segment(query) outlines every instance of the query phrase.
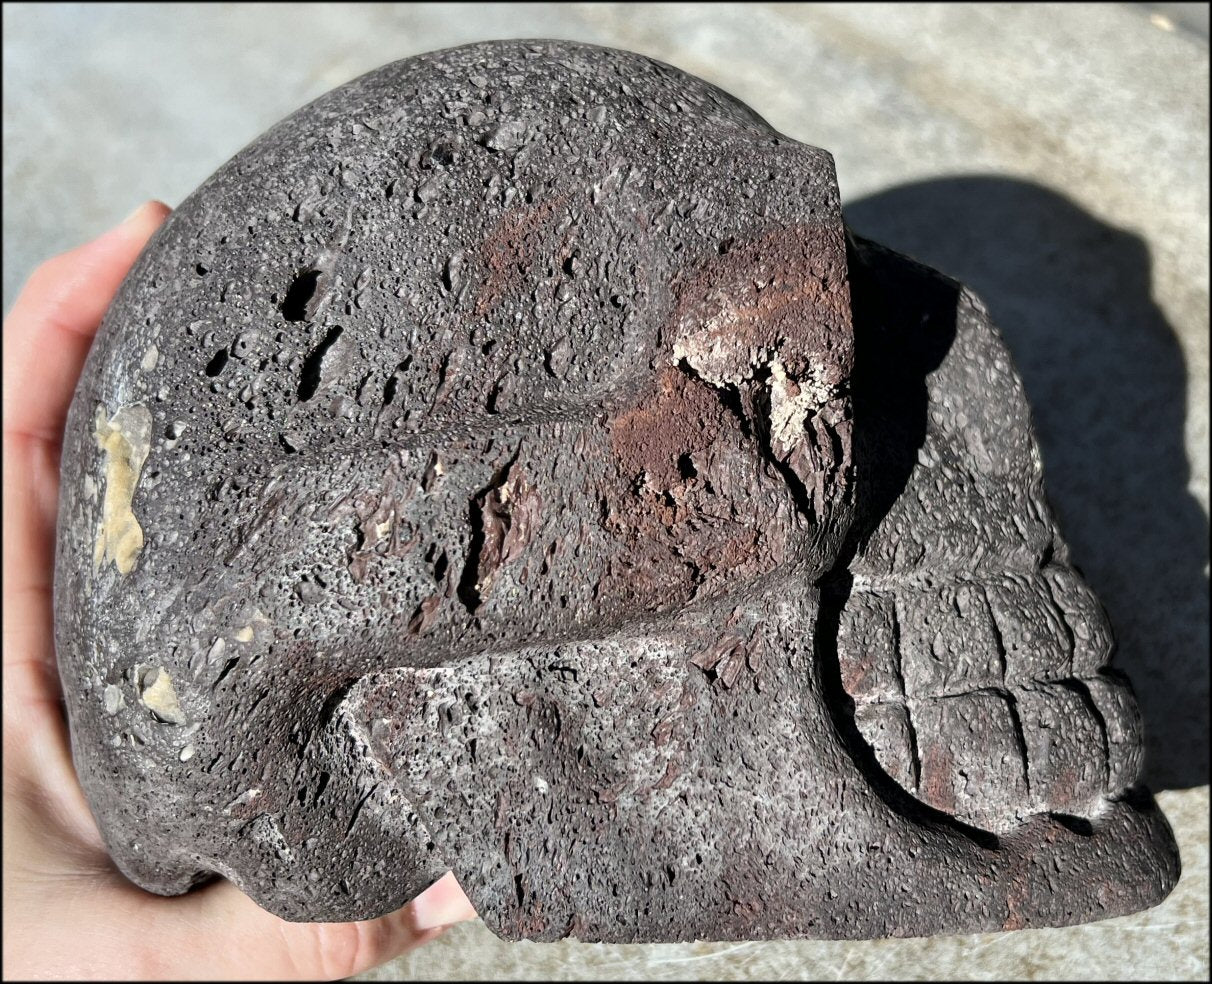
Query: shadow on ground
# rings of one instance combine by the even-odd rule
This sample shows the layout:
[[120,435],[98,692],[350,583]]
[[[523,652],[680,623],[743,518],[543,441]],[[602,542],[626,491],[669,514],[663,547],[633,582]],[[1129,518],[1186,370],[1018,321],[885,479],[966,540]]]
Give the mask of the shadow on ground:
[[1205,514],[1187,488],[1190,472],[1184,441],[1187,372],[1174,330],[1152,299],[1149,252],[1141,238],[1097,220],[1065,197],[1035,183],[989,177],[956,177],[900,186],[846,205],[846,221],[858,233],[911,256],[963,282],[985,300],[1023,376],[1044,458],[1046,489],[1076,563],[1108,609],[1120,645],[1114,663],[1132,678],[1145,720],[1148,751],[1146,779],[1155,790],[1205,785],[1209,780],[1208,715],[1208,524]]

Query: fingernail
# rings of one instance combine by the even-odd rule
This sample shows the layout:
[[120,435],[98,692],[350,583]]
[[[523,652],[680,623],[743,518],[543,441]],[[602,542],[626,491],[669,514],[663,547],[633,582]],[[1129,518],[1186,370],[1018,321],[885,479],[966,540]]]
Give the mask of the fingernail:
[[[137,225],[146,224],[151,218],[157,224],[173,210],[165,203],[157,199],[149,199],[140,205],[124,219],[122,225]],[[154,217],[152,213],[158,213]]]
[[129,214],[123,219],[120,225],[126,225],[132,223],[141,216],[152,203],[148,200],[139,205]]
[[415,926],[419,932],[443,927],[476,917],[474,911],[452,873],[448,873],[419,896],[412,903]]

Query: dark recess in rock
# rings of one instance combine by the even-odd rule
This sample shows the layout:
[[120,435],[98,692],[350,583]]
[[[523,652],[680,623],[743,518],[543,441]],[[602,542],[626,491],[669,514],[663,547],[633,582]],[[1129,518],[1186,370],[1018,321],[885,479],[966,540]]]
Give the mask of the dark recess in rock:
[[261,136],[186,200],[158,233],[119,291],[92,350],[65,432],[57,561],[56,636],[76,766],[115,863],[141,887],[180,894],[215,872],[288,920],[363,920],[398,908],[451,868],[491,930],[507,938],[650,941],[909,936],[1077,923],[1132,912],[1162,900],[1179,875],[1174,839],[1141,780],[1141,722],[1128,681],[1109,667],[1114,641],[1104,612],[1076,569],[1048,508],[1025,396],[1006,349],[981,302],[950,279],[845,230],[830,155],[780,135],[733,97],[672,67],[633,54],[560,41],[477,43],[394,63],[329,93]]

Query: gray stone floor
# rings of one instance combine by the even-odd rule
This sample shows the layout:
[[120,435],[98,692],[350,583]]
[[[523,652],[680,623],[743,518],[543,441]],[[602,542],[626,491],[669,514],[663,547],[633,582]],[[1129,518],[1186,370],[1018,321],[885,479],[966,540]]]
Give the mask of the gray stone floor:
[[1208,962],[1208,71],[1207,13],[1205,5],[850,5],[840,4],[162,5],[6,4],[3,10],[3,308],[38,261],[105,229],[149,196],[176,204],[233,153],[280,117],[339,83],[388,61],[423,51],[491,37],[557,37],[635,49],[705,77],[744,99],[784,133],[834,153],[848,219],[853,227],[973,285],[991,307],[1025,378],[1045,456],[1049,491],[1078,561],[1111,612],[1120,640],[1119,664],[1133,676],[1149,731],[1149,779],[1179,836],[1185,875],[1170,900],[1145,914],[1072,929],[869,943],[778,942],[633,946],[504,944],[473,923],[369,976],[428,978],[854,978],[1207,979]]

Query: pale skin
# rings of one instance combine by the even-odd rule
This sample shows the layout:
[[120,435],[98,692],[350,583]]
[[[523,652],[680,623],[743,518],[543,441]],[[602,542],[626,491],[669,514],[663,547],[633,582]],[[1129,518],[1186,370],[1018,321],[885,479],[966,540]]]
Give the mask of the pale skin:
[[147,893],[125,879],[110,860],[73,769],[53,646],[52,582],[60,450],[68,407],[91,342],[112,296],[149,237],[170,213],[163,203],[149,201],[118,226],[93,241],[45,262],[32,274],[3,325],[3,401],[3,972],[5,979],[336,979],[364,971],[434,938],[446,926],[476,915],[451,873],[403,909],[375,920],[347,923],[288,923],[260,908],[233,885],[221,879],[184,896],[166,898]]

